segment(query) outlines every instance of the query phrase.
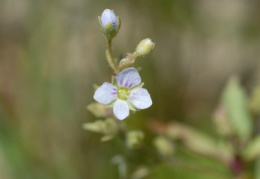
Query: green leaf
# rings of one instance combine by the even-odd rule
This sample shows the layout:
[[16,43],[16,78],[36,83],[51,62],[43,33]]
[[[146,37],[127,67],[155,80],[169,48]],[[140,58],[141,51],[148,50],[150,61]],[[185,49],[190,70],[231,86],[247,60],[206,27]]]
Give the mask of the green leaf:
[[211,157],[219,160],[225,163],[231,160],[233,156],[233,149],[229,144],[224,141],[219,140],[219,142],[200,131],[179,123],[175,123],[168,125],[168,126],[165,132],[166,136],[167,136],[172,139],[181,141],[183,145],[192,151],[202,155]]
[[249,104],[250,109],[253,113],[258,114],[260,113],[260,85],[256,87],[255,87],[253,91],[252,95],[250,99]]
[[247,98],[246,94],[244,90],[240,84],[238,76],[234,76],[229,79],[229,80],[226,86],[222,95],[221,102],[222,106],[223,105],[227,112],[230,123],[233,127],[236,133],[236,134],[242,142],[246,141],[250,136],[252,132],[252,120],[250,116],[249,111],[247,107]]
[[243,155],[244,158],[248,160],[253,160],[258,158],[259,156],[260,158],[260,135],[258,135],[255,139],[250,142],[244,150]]
[[172,166],[170,165],[162,164],[157,166],[156,166],[147,177],[144,178],[147,179],[193,179],[229,179],[230,177],[226,174],[215,171],[209,171],[209,170],[205,168],[201,168],[197,165],[193,166],[190,166],[188,163],[186,166],[180,165],[176,165]]
[[255,169],[255,177],[254,175],[255,179],[260,179],[260,160],[259,158],[256,162]]

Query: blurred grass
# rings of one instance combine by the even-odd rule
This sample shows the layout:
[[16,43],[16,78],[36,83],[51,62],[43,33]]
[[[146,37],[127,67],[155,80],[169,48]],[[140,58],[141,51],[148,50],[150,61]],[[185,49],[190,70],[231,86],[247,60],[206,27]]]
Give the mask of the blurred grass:
[[[138,59],[137,65],[142,67],[141,75],[146,87],[150,92],[154,102],[151,108],[133,115],[126,121],[131,129],[141,128],[147,131],[146,124],[147,120],[151,118],[162,121],[179,120],[210,132],[211,125],[209,121],[219,96],[220,91],[229,75],[236,73],[242,77],[242,82],[249,90],[259,79],[259,51],[260,25],[258,21],[259,13],[259,1],[223,0],[214,2],[205,0],[191,1],[169,0],[153,1],[125,1],[111,0],[107,1],[59,0],[46,1],[40,0],[1,0],[0,6],[0,178],[8,179],[23,178],[56,178],[87,178],[92,179],[113,178],[117,177],[116,167],[110,164],[110,160],[113,155],[125,153],[124,147],[118,148],[117,141],[99,143],[99,136],[82,130],[82,123],[89,121],[94,121],[94,117],[85,110],[86,105],[94,101],[92,83],[100,84],[110,80],[111,71],[108,67],[104,53],[106,46],[105,41],[97,23],[97,17],[106,8],[112,8],[122,19],[122,28],[114,43],[114,49],[117,56],[123,55],[134,50],[136,44],[142,39],[149,37],[156,43],[155,51],[142,59]],[[186,174],[184,169],[163,167],[153,171],[153,178],[194,178],[196,173]],[[203,178],[202,174],[197,174],[196,178]]]

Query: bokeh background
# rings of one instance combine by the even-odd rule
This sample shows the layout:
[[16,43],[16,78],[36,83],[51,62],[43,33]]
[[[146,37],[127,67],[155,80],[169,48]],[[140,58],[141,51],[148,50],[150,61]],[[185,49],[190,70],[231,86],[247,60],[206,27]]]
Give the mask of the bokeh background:
[[[260,81],[260,25],[259,21],[260,13],[260,2],[256,0],[188,0],[184,1],[180,0],[108,0],[104,1],[76,0],[0,0],[0,179],[110,179],[118,178],[117,166],[111,164],[111,158],[118,154],[128,154],[132,165],[145,163],[146,159],[137,152],[128,151],[118,140],[101,143],[99,134],[83,130],[82,123],[91,122],[96,118],[85,109],[89,103],[94,102],[93,96],[94,92],[93,84],[101,84],[105,81],[110,81],[112,71],[109,67],[105,58],[106,41],[100,29],[97,18],[105,8],[112,8],[121,19],[122,25],[119,34],[114,41],[114,51],[117,58],[133,51],[140,40],[149,37],[157,44],[152,53],[137,60],[136,67],[142,67],[141,74],[143,80],[153,99],[153,107],[132,115],[125,120],[130,129],[142,129],[149,132],[145,135],[149,140],[153,135],[147,127],[147,123],[150,119],[165,122],[176,120],[207,132],[212,133],[212,114],[219,100],[220,93],[228,78],[237,73],[248,92]],[[204,173],[200,174],[196,171],[190,171],[177,166],[171,167],[158,166],[148,178],[160,179],[176,178],[211,178]],[[199,163],[200,159],[193,156]]]

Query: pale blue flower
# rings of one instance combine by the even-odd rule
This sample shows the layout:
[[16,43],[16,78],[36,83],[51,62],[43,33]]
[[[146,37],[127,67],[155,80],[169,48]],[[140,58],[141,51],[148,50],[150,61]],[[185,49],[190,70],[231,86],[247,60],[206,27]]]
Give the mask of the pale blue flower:
[[131,67],[126,69],[119,73],[116,77],[116,84],[114,85],[110,83],[106,82],[101,85],[96,91],[94,95],[94,99],[100,103],[105,104],[112,104],[113,108],[113,111],[116,117],[121,120],[125,119],[129,114],[129,109],[133,110],[138,109],[145,109],[151,106],[152,105],[152,101],[149,93],[146,89],[142,88],[143,84],[142,82],[141,84],[141,78],[139,74],[135,68]]

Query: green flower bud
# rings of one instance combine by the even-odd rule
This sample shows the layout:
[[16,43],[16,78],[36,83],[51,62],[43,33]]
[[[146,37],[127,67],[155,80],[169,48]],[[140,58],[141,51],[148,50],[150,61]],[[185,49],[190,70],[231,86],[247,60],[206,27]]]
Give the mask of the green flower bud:
[[142,131],[131,131],[127,133],[127,138],[126,143],[128,148],[129,147],[131,149],[135,149],[140,147],[143,141],[144,137],[144,135]]
[[124,58],[120,60],[119,64],[119,68],[121,68],[129,64],[128,63],[128,62],[126,58]]
[[92,103],[87,106],[87,110],[88,110],[94,115],[99,118],[102,118],[107,117],[111,115],[111,111],[103,104],[102,104],[95,102],[93,103]]
[[104,121],[105,125],[104,134],[111,135],[113,135],[117,133],[118,132],[118,128],[119,128],[118,124],[113,118],[109,118]]
[[101,134],[113,136],[114,135],[118,132],[118,129],[119,127],[117,123],[114,119],[110,118],[109,118],[105,120],[98,120],[94,122],[90,123],[85,123],[83,126],[84,129],[94,132],[101,133]]
[[174,154],[174,146],[171,141],[170,141],[164,137],[160,136],[158,137],[154,140],[154,145],[161,156],[166,157],[170,156]]
[[150,172],[148,168],[144,166],[142,166],[138,168],[132,175],[132,179],[140,179],[145,177],[149,175]]
[[101,120],[100,120],[93,122],[89,123],[85,123],[83,126],[84,129],[94,132],[100,133],[104,133],[104,127],[105,129],[104,122]]
[[102,29],[103,29],[104,34],[108,40],[110,40],[116,36],[118,32],[121,25],[121,23],[119,17],[116,16],[113,10],[107,9],[105,9],[102,14],[101,17],[98,17],[99,19],[100,24]]
[[137,55],[142,56],[147,54],[152,51],[155,45],[156,44],[152,42],[151,39],[147,38],[143,40],[138,44],[138,45],[136,49],[136,51]]

